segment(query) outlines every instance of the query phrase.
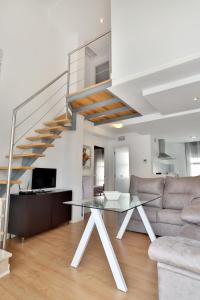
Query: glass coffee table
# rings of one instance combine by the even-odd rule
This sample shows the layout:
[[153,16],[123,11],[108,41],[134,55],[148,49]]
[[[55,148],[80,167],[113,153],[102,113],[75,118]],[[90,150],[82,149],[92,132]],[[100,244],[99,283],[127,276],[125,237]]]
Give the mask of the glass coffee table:
[[119,213],[126,213],[125,217],[117,234],[116,239],[122,239],[132,215],[135,209],[137,209],[142,221],[151,241],[154,241],[156,238],[150,223],[144,210],[143,205],[160,198],[160,195],[151,194],[143,193],[139,193],[131,195],[127,193],[123,193],[125,194],[121,194],[118,200],[108,200],[103,196],[98,196],[91,199],[86,199],[81,203],[74,201],[64,202],[64,204],[77,206],[90,209],[91,214],[84,231],[74,256],[71,263],[71,267],[77,268],[79,265],[86,248],[95,225],[96,225],[97,230],[110,266],[116,285],[118,289],[124,292],[127,292],[127,286],[122,273],[116,256],[109,237],[103,220],[101,212],[104,211],[111,211]]

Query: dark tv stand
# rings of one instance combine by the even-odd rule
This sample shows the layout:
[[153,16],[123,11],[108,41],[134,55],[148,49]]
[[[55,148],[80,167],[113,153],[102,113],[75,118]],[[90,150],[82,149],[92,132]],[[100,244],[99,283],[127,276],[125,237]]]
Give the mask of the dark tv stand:
[[9,220],[8,233],[16,235],[22,238],[26,238],[34,235],[48,230],[56,227],[62,224],[71,220],[71,206],[62,204],[63,202],[72,200],[72,191],[68,190],[56,190],[52,191],[30,194],[12,194],[10,200],[10,207]]

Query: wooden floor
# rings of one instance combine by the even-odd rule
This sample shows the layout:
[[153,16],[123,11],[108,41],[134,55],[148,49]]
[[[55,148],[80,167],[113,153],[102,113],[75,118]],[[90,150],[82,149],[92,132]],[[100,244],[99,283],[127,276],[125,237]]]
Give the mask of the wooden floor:
[[157,300],[157,283],[156,264],[149,259],[147,253],[148,247],[150,242],[146,235],[129,232],[126,233],[122,241],[115,240],[116,230],[116,214],[110,213],[105,213],[106,224],[128,287],[128,292],[124,293],[117,290],[98,236],[95,230],[82,261],[78,269],[74,269],[70,267],[70,263],[79,240],[85,225],[85,222],[67,225],[62,226],[56,229],[36,236],[28,239],[23,243],[17,239],[10,240],[8,244],[8,250],[14,254],[11,260],[11,274],[1,279],[0,280],[0,299],[5,300],[87,300],[109,300],[113,299],[118,300]]

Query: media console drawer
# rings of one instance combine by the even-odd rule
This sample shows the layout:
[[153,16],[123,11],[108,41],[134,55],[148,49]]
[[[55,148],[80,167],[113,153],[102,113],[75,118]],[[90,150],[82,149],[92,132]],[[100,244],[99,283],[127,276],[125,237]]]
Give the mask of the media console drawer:
[[63,202],[72,200],[72,190],[56,190],[51,192],[25,195],[20,194],[12,194],[10,200],[10,209],[9,218],[8,233],[16,235],[20,237],[28,237],[45,231],[56,227],[63,223],[71,221],[71,206],[63,205]]

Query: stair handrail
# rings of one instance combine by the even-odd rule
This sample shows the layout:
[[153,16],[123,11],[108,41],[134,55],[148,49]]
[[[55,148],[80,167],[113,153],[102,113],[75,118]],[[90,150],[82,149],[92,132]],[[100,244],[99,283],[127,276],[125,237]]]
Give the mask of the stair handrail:
[[3,249],[7,248],[6,247],[6,244],[8,228],[9,213],[10,201],[10,191],[11,185],[10,180],[11,182],[12,166],[12,162],[14,143],[15,139],[16,119],[18,111],[20,110],[29,103],[33,100],[44,91],[66,74],[68,73],[68,70],[66,70],[63,72],[41,88],[31,96],[24,101],[13,109],[12,114],[12,121],[10,139],[9,147],[8,166],[7,184],[5,202],[5,212],[3,228]]
[[101,38],[109,34],[111,34],[111,30],[105,32],[104,33],[97,36],[96,38],[89,41],[76,48],[67,54],[70,55],[88,46],[96,41]]
[[[70,85],[71,67],[71,63],[73,63],[73,61],[71,61],[71,56],[75,53],[81,50],[94,43],[98,40],[104,37],[109,36],[110,47],[109,54],[109,63],[110,61],[109,68],[109,72],[111,77],[112,68],[111,63],[111,30],[109,30],[99,35],[95,38],[90,40],[68,53],[68,76],[67,81],[68,79],[67,86],[67,95],[71,94],[70,93]],[[78,71],[77,69],[74,73]],[[77,82],[78,81],[74,82],[77,83]]]

